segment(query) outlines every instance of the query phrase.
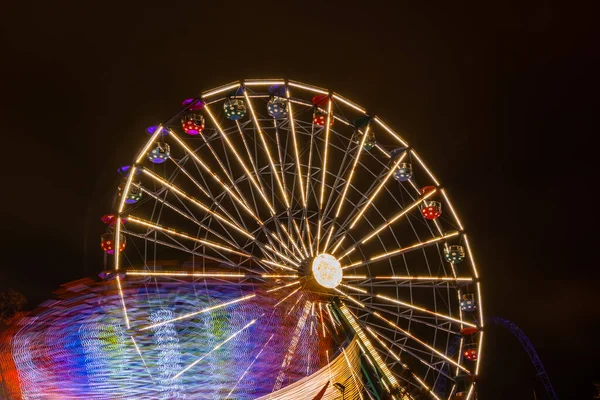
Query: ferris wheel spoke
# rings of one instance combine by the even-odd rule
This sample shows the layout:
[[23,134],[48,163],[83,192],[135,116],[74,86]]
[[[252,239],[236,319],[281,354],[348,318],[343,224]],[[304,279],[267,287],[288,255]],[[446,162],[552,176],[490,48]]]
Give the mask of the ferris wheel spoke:
[[[233,221],[237,221],[235,217],[222,205],[222,199],[226,196],[222,195],[216,197],[211,193],[206,184],[206,181],[204,181],[206,186],[204,186],[193,177],[191,173],[184,168],[180,163],[172,159],[171,160],[175,167],[184,174],[206,197],[210,199],[217,208],[226,216]],[[244,220],[241,216],[238,209],[236,208],[237,213],[239,218],[239,223],[244,229],[248,230],[248,229]],[[246,210],[252,217],[252,218],[256,220],[259,218],[250,211]],[[200,175],[202,173],[199,171]]]
[[[405,352],[429,368],[432,369],[448,378],[454,383],[456,379],[452,377],[417,354],[417,352],[407,346],[392,340],[380,332],[371,327],[378,327],[375,325],[366,323],[371,326],[365,326],[365,328],[370,335],[398,362],[404,367],[407,368],[408,366],[402,362],[401,357],[402,352]],[[385,342],[389,343],[390,346],[400,347],[400,353],[394,352]]]
[[167,277],[180,278],[184,277],[195,278],[225,278],[229,279],[238,278],[242,279],[247,278],[253,276],[248,274],[238,273],[201,273],[190,271],[167,271],[155,272],[144,270],[127,270],[125,274],[131,276],[154,277]]
[[[281,193],[287,213],[291,216],[291,205],[285,185],[285,182],[280,177],[271,154],[266,136],[262,129],[255,113],[254,108],[246,90],[244,90],[244,96],[248,105],[255,127],[262,144],[265,154],[266,155],[274,178]],[[288,230],[284,228],[284,231],[292,244],[295,248],[297,245],[296,240],[299,240],[302,244],[302,238],[294,239]],[[273,209],[273,216],[279,224],[279,218]],[[280,159],[280,167],[283,171],[283,165]]]
[[379,117],[374,117],[373,119],[375,123],[376,123],[381,127],[391,136],[396,140],[403,146],[405,147],[409,147],[408,143],[407,143],[398,135],[384,123],[383,122]]
[[299,151],[296,133],[296,125],[292,103],[290,100],[290,93],[289,88],[286,88],[287,105],[289,109],[288,116],[289,114],[289,124],[291,128],[293,148],[294,148],[294,153],[297,171],[296,176],[298,181],[298,185],[300,193],[301,203],[305,212],[307,209],[307,199],[304,193],[303,175],[302,170],[302,165],[300,161],[300,153]]
[[[287,209],[288,220],[294,228],[297,238],[301,245],[304,250],[300,250],[291,235],[282,223],[281,226],[286,233],[286,234],[290,239],[297,251],[301,254],[304,252],[304,255],[308,257],[308,252],[301,233],[296,221],[292,213],[292,202],[294,198],[292,189],[291,194],[292,194],[290,204]],[[285,160],[281,153],[281,150],[283,147],[280,142],[279,130],[276,119],[273,119],[274,124],[277,143],[278,151],[279,163],[281,171],[282,177],[283,186],[286,193],[289,191],[286,186],[285,177],[285,170],[284,166],[287,165]]]
[[248,105],[254,124],[262,143],[264,150],[269,162],[272,172],[285,204],[286,208],[290,208],[290,203],[287,194],[281,181],[272,156],[269,147],[265,134],[262,130],[256,115],[252,104],[246,90],[244,88],[244,96]]
[[139,185],[133,185],[140,189],[140,190],[179,214],[192,222],[196,224],[201,228],[214,235],[228,244],[235,247],[239,247],[239,244],[234,240],[229,231],[225,231],[230,235],[231,240],[226,238],[222,235],[207,225],[197,220],[190,212],[186,212],[181,210],[169,202],[160,198],[159,196],[152,192]]
[[[452,276],[411,276],[391,275],[387,276],[383,275],[378,275],[367,278],[365,274],[359,277],[361,278],[343,276],[342,280],[349,279],[360,279],[364,281],[360,284],[370,284],[376,287],[395,287],[408,286],[414,288],[427,288],[436,287],[431,285],[449,283],[458,284],[462,282],[473,282],[473,277],[463,276],[464,277]],[[413,285],[415,284],[413,282],[424,283],[427,285]],[[385,283],[380,284],[376,281],[381,281]]]
[[[275,215],[275,210],[267,197],[263,187],[250,170],[244,161],[229,138],[225,133],[209,108],[208,105],[204,105],[204,109],[211,119],[230,150],[234,155],[236,159],[245,172],[249,180],[259,193],[272,216]],[[257,178],[259,176],[253,162],[251,157],[250,161],[254,169]],[[243,136],[239,122],[235,121],[241,134]],[[245,140],[245,138],[243,138],[245,147],[247,147]]]
[[[403,329],[393,322],[388,319],[384,317],[379,313],[375,311],[375,312],[370,313],[387,324],[397,332],[399,332],[406,337],[411,339],[429,350],[434,353],[440,358],[459,368],[468,374],[472,374],[468,369],[461,365],[456,361],[446,355],[412,334],[410,332]],[[370,324],[376,326],[378,325]]]
[[145,220],[129,214],[128,221],[129,222],[144,226],[148,228],[154,229],[163,233],[189,240],[211,249],[237,255],[248,258],[253,258],[253,255],[249,253],[240,251],[234,249],[214,242],[194,237],[182,232],[179,232],[172,228],[162,226]]
[[[225,265],[238,266],[235,262],[227,258],[218,258],[214,256],[198,252],[188,248],[180,244],[175,244],[163,241],[158,239],[154,239],[145,235],[134,232],[127,230],[123,230],[123,233],[129,236],[136,237],[140,239],[177,250],[210,260],[225,264]],[[240,268],[245,269],[252,272],[256,272],[242,266],[239,266]]]
[[[429,246],[452,237],[456,236],[461,233],[457,231],[453,231],[455,232],[450,232],[442,236],[435,237],[429,240],[411,245],[407,247],[401,248],[396,249],[389,252],[383,253],[372,257],[366,260],[362,260],[354,263],[350,265],[342,267],[343,270],[355,268],[369,264],[374,262],[386,260],[390,258],[407,252],[416,250],[425,247]],[[338,258],[338,261],[349,255],[355,249],[351,249]]]
[[326,182],[327,170],[328,154],[329,146],[330,124],[332,116],[332,100],[330,96],[328,100],[327,111],[327,116],[325,130],[325,138],[323,148],[323,160],[322,167],[321,188],[319,202],[319,210],[322,211],[324,202]]
[[[406,207],[401,211],[371,232],[368,233],[349,247],[346,251],[347,254],[349,254],[356,249],[359,245],[362,245],[368,242],[386,228],[390,226],[400,219],[406,215],[424,201],[435,193],[438,189],[434,189],[426,194],[421,198],[419,198]],[[343,235],[345,236],[339,241],[343,241],[343,238],[347,235]],[[331,253],[334,254],[336,249]]]
[[[269,233],[274,240],[285,249],[286,253],[293,257],[296,261],[300,262],[301,261],[298,257],[285,243],[285,242],[280,239],[279,236],[272,232],[270,230]],[[273,246],[273,244],[271,240],[268,241],[272,244],[270,245]]]
[[142,171],[148,176],[155,180],[159,182],[164,186],[168,188],[180,196],[186,199],[208,214],[212,216],[249,238],[255,240],[256,238],[246,230],[242,227],[240,223],[232,219],[226,218],[219,214],[213,211],[207,206],[198,200],[184,192],[184,191],[173,185],[169,183],[162,178],[148,170],[144,168]]
[[410,149],[410,152],[412,156],[416,159],[421,166],[426,172],[433,181],[437,187],[441,184],[439,182],[432,173],[427,167],[420,157],[418,155],[414,149]]
[[[220,179],[202,159],[193,151],[171,130],[169,135],[173,137],[177,143],[181,146],[192,159],[225,190],[234,201],[238,204],[260,224],[262,222],[258,216],[252,211],[246,200],[242,195],[238,195],[235,193],[241,191],[240,190],[230,176],[227,174],[234,188],[235,192]],[[189,179],[190,175],[186,174]],[[198,183],[197,186],[201,187]]]
[[[386,337],[376,332],[367,326],[366,329],[377,342],[395,359],[399,362],[402,363],[403,367],[408,368],[401,360],[399,356],[390,349],[381,338],[382,337],[392,344],[397,344],[391,341]],[[450,379],[451,379],[454,383],[455,379],[451,377],[436,367],[435,367],[408,349],[402,346],[402,350],[406,352],[412,356],[425,365]],[[423,379],[418,377],[415,373],[409,370],[410,374],[418,381],[420,385],[424,388],[437,400],[441,400],[429,386],[425,383]]]
[[381,299],[398,306],[411,309],[450,321],[455,323],[462,324],[472,327],[478,327],[474,324],[461,319],[455,318],[445,314],[430,310],[426,308],[418,306],[395,299],[381,294],[373,293],[372,296],[376,298]]
[[[354,174],[364,147],[365,142],[369,134],[370,126],[367,126],[359,145],[351,168],[343,190],[340,198],[338,201],[336,211],[334,215],[333,221],[330,226],[329,231],[325,245],[323,251],[326,252],[333,233],[334,233],[335,224],[341,212],[348,190],[351,185]],[[329,198],[333,197],[333,192],[331,197]],[[350,140],[350,145],[352,142]],[[341,241],[338,243],[341,244]]]
[[397,169],[399,165],[404,159],[407,153],[404,152],[389,170],[372,194],[368,195],[368,199],[363,203],[358,212],[354,217],[351,222],[348,230],[351,230],[357,223],[366,210],[373,202],[377,196],[381,191],[390,178]]

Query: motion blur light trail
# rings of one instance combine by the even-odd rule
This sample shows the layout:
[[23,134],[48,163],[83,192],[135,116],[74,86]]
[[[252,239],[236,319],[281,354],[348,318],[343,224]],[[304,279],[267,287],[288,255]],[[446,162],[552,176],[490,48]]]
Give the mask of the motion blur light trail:
[[[270,394],[280,371],[281,360],[288,351],[289,339],[297,328],[296,321],[303,308],[298,307],[288,315],[289,310],[272,307],[279,298],[257,292],[253,302],[240,302],[183,320],[165,323],[178,315],[232,300],[248,293],[224,289],[218,284],[207,284],[202,292],[188,285],[167,283],[151,287],[129,281],[123,290],[132,321],[147,320],[159,325],[147,331],[127,330],[121,317],[120,297],[114,281],[96,283],[86,279],[64,287],[60,300],[47,302],[30,314],[22,318],[9,335],[14,335],[11,343],[3,336],[1,366],[3,376],[9,377],[11,384],[4,389],[11,392],[10,399],[51,398],[138,399],[221,398],[252,399]],[[291,357],[285,371],[284,386],[300,381],[325,367],[327,363],[325,350],[331,346],[331,339],[317,334],[309,335],[306,326],[298,336],[296,353],[303,357]],[[176,379],[172,379],[204,354],[203,361]],[[148,307],[145,300],[148,295],[155,295],[155,303]],[[262,320],[244,330],[249,318]],[[246,372],[250,367],[253,373],[251,378]]]

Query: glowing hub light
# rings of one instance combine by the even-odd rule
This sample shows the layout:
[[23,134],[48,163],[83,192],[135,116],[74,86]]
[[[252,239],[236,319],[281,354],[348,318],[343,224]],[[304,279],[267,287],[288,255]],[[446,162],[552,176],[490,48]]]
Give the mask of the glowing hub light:
[[343,275],[342,269],[339,261],[331,255],[327,254],[320,254],[312,261],[312,272],[315,279],[321,286],[332,289],[337,287],[341,282]]

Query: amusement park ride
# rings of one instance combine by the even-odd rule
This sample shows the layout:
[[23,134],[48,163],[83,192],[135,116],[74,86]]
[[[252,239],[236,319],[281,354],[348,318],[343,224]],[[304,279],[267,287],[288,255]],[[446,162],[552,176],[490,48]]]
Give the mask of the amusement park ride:
[[[106,281],[100,286],[88,285],[73,306],[62,304],[63,314],[75,306],[73,342],[81,343],[80,364],[58,385],[47,386],[34,371],[19,375],[24,398],[50,390],[58,396],[105,398],[276,399],[475,399],[485,329],[480,281],[469,239],[446,190],[414,149],[379,117],[337,93],[293,80],[240,80],[184,101],[182,110],[167,121],[147,129],[149,136],[130,164],[118,169],[123,178],[116,190],[116,211],[101,218],[108,228],[100,241],[112,267],[100,275]],[[21,350],[14,363],[28,364],[28,356]],[[24,338],[20,345],[31,346]]]

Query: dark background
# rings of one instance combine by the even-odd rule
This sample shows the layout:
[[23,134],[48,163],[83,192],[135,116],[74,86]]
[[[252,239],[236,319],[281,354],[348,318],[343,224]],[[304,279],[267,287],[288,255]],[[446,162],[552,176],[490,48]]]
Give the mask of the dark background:
[[[482,276],[485,314],[506,317],[520,326],[536,346],[561,399],[591,399],[593,381],[600,381],[598,324],[600,298],[597,237],[597,151],[592,146],[592,103],[597,114],[597,93],[592,90],[599,45],[592,29],[597,13],[571,2],[570,6],[539,0],[511,4],[507,2],[374,3],[272,2],[268,3],[190,2],[157,8],[148,3],[58,2],[14,2],[2,6],[1,99],[2,221],[0,291],[10,286],[26,294],[32,306],[49,297],[59,284],[100,272],[103,261],[98,239],[104,228],[99,217],[109,210],[118,179],[115,168],[128,162],[147,137],[144,129],[171,116],[184,98],[235,79],[285,77],[333,89],[380,115],[419,151],[450,193],[469,232]],[[480,391],[482,399],[531,399],[536,387],[539,399],[544,396],[525,353],[513,336],[499,329],[490,329],[486,337]]]

